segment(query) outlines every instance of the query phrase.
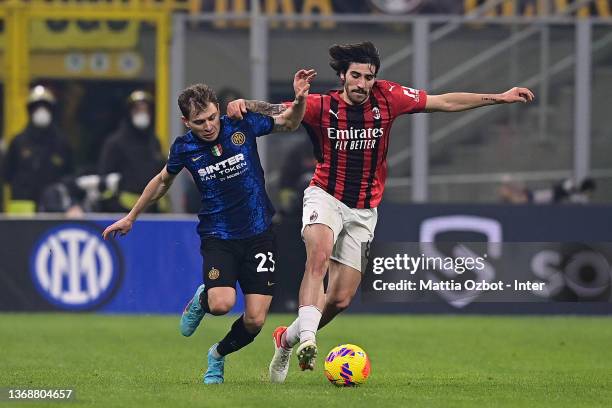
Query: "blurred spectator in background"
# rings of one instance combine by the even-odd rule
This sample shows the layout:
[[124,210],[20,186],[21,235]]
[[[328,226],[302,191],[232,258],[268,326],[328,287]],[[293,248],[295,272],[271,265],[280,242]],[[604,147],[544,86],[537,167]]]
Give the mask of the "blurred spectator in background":
[[293,215],[297,215],[301,217],[303,193],[308,186],[317,163],[312,151],[312,145],[309,139],[299,143],[299,144],[289,152],[280,171],[281,173],[279,185],[279,212],[284,216]]
[[[120,177],[117,192],[111,196],[105,197],[101,204],[101,210],[108,212],[125,212],[131,209],[150,179],[160,172],[165,163],[161,150],[160,143],[153,130],[153,98],[150,93],[140,90],[136,90],[129,95],[127,102],[127,116],[120,124],[118,130],[107,138],[104,144],[98,164],[98,172],[100,176],[105,176],[111,173],[118,173]],[[148,212],[158,212],[166,209],[163,202],[159,202],[148,208]]]
[[36,209],[42,191],[48,186],[56,182],[73,171],[72,150],[55,124],[54,110],[56,103],[56,99],[49,89],[40,85],[33,88],[28,96],[27,105],[29,120],[27,127],[11,141],[4,160],[4,179],[11,187],[11,200],[6,211],[10,213],[33,213]]
[[556,183],[549,188],[537,189],[530,189],[518,182],[509,180],[505,180],[500,187],[498,192],[501,200],[506,203],[517,204],[529,203],[538,204],[567,203],[589,203],[591,194],[596,190],[596,183],[592,178],[588,177],[577,184],[573,179],[569,178]]

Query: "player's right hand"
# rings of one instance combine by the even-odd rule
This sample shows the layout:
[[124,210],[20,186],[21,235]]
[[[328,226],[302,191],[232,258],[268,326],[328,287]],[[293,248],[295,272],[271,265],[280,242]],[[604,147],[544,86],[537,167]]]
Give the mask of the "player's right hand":
[[243,120],[243,114],[247,114],[246,101],[243,99],[238,99],[228,103],[227,108],[227,115],[230,119],[239,120]]
[[525,103],[533,101],[535,97],[532,91],[527,88],[521,87],[514,87],[509,90],[505,92],[500,95],[500,100],[504,103],[511,103],[520,102]]
[[131,229],[134,223],[127,217],[122,218],[106,228],[102,234],[104,239],[107,240],[111,235],[115,238],[118,232],[121,236],[126,235]]

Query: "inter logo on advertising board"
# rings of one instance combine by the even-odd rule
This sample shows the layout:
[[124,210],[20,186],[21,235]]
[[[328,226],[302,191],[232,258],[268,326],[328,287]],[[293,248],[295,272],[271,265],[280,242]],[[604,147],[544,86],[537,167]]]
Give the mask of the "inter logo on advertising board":
[[30,258],[30,270],[33,281],[40,294],[51,303],[63,309],[74,310],[93,309],[110,299],[118,287],[122,277],[121,264],[118,252],[114,245],[103,240],[98,230],[85,224],[65,224],[59,227],[55,227],[44,234],[34,248]]

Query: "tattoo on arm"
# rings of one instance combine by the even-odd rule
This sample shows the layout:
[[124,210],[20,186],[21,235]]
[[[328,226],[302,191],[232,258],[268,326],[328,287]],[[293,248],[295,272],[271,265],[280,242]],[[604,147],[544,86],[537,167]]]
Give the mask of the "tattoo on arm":
[[501,101],[496,98],[489,96],[484,96],[486,97],[482,97],[482,101],[489,102],[493,102],[495,104],[501,103]]
[[275,116],[280,114],[288,108],[283,104],[271,104],[267,102],[251,100],[245,101],[247,110],[258,113],[263,114],[270,116]]

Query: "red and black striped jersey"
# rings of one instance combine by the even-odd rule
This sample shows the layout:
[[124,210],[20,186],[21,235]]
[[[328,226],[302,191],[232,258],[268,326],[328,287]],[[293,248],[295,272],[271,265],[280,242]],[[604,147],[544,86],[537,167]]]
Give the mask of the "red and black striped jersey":
[[371,91],[369,99],[361,105],[349,105],[341,97],[340,91],[336,90],[325,94],[312,94],[308,96],[306,111],[302,123],[310,136],[318,163],[310,185],[320,187],[351,208],[376,208],[382,199],[387,173],[387,164],[386,160],[391,126],[396,117],[402,114],[420,112],[425,109],[427,95],[425,91],[417,90],[384,80],[377,80]]

